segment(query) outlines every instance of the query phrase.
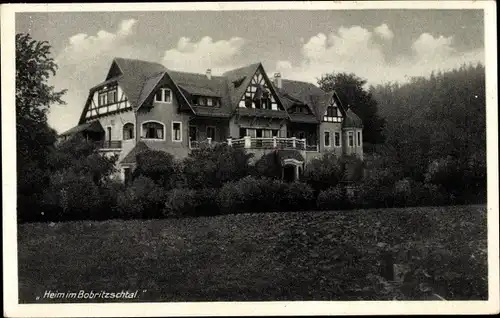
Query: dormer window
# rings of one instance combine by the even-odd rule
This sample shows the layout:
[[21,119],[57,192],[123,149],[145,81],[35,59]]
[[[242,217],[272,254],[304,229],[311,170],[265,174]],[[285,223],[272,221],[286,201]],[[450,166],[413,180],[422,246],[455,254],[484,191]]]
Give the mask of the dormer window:
[[172,102],[172,91],[168,88],[161,88],[156,92],[155,97],[155,102],[170,103]]

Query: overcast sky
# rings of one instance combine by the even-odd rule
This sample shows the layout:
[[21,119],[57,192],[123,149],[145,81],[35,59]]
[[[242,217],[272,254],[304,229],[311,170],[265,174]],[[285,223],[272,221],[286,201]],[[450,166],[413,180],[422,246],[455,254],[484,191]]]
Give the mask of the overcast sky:
[[215,75],[229,69],[260,61],[270,76],[279,70],[284,78],[313,82],[325,72],[352,72],[374,84],[392,81],[404,81],[411,76],[429,75],[432,70],[446,70],[467,63],[484,62],[484,31],[482,10],[347,10],[343,11],[232,11],[183,12],[43,13],[17,13],[16,18],[16,32],[30,33],[36,40],[48,40],[53,48],[52,53],[59,66],[59,71],[53,81],[57,89],[68,88],[65,106],[52,106],[48,123],[61,132],[76,125],[90,87],[102,82],[114,57],[126,57],[160,62],[171,69],[204,73],[209,67]]

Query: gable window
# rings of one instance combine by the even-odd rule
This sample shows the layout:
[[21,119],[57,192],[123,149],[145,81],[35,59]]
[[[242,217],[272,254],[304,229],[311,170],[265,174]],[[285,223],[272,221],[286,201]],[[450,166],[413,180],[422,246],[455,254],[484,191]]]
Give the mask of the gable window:
[[149,139],[164,139],[164,125],[158,122],[147,122],[142,124],[142,134],[144,138]]
[[349,147],[353,147],[354,145],[354,134],[353,132],[349,132],[348,135],[348,143]]
[[340,132],[335,132],[334,135],[334,146],[336,147],[340,147],[341,145],[341,139]]
[[98,106],[102,106],[107,104],[107,93],[99,93],[98,102]]
[[123,140],[129,140],[134,138],[134,126],[132,123],[128,123],[123,126]]
[[324,143],[325,147],[330,147],[330,133],[329,131],[325,131],[324,134]]
[[108,101],[107,101],[109,104],[114,103],[116,103],[117,100],[116,95],[117,97],[117,93],[116,89],[113,89],[108,92]]
[[334,99],[332,99],[324,114],[324,116],[323,121],[328,122],[342,122],[342,114],[339,109]]
[[361,146],[361,132],[358,131],[357,134],[357,146]]
[[178,142],[182,141],[182,123],[180,122],[172,122],[172,141],[174,141]]
[[158,102],[171,103],[172,101],[172,92],[170,89],[166,88],[161,88],[156,92],[155,97],[155,101]]

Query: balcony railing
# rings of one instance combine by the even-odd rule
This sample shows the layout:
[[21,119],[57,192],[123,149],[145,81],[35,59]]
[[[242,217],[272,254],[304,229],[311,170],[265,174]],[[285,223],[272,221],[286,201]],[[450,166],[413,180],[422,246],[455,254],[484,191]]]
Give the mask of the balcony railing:
[[98,148],[102,150],[109,149],[121,149],[122,147],[122,141],[120,140],[99,140],[101,141],[96,141],[95,143]]
[[211,138],[201,141],[190,140],[190,148],[195,149],[208,146],[212,146],[218,144],[226,144],[236,148],[255,149],[290,149],[310,151],[318,151],[317,145],[307,145],[306,140],[304,139],[298,139],[294,137],[290,138],[281,138],[277,137],[267,138],[259,138],[247,136],[239,139],[228,138],[226,142],[215,142],[211,140]]

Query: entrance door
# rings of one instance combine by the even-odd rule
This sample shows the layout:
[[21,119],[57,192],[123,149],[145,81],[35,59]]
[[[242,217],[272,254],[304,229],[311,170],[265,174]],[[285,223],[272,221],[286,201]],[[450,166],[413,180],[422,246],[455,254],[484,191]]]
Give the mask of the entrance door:
[[289,165],[285,165],[283,169],[283,180],[286,182],[291,182],[295,181],[295,175],[296,167],[293,165],[287,164]]

